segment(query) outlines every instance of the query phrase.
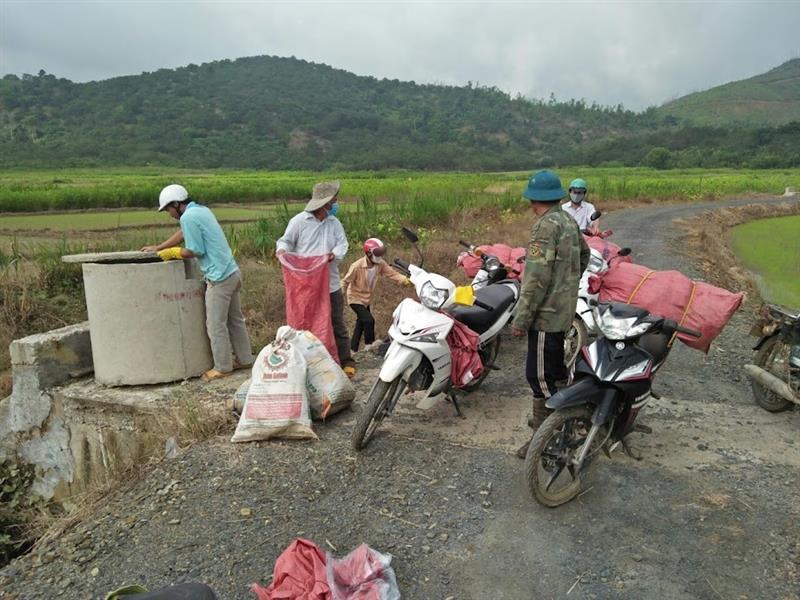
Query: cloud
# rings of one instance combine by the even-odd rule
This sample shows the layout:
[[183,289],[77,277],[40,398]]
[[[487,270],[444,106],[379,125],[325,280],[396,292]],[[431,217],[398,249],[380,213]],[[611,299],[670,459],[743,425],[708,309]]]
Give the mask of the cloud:
[[800,54],[795,28],[800,21],[800,2],[560,2],[556,3],[480,2],[331,3],[327,2],[160,2],[147,1],[89,2],[20,2],[4,0],[0,5],[0,72],[35,73],[40,69],[81,82],[220,59],[264,54],[294,56],[367,75],[428,83],[463,85],[470,81],[533,97],[546,98],[553,92],[559,99],[576,98],[639,109],[696,90],[755,75]]

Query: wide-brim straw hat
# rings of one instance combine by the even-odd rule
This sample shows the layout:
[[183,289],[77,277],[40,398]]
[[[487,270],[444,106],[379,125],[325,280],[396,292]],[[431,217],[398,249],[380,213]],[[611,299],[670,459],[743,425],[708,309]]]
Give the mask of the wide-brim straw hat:
[[306,205],[304,210],[308,212],[313,212],[324,206],[338,194],[340,187],[340,181],[336,181],[316,183],[313,188],[312,197]]

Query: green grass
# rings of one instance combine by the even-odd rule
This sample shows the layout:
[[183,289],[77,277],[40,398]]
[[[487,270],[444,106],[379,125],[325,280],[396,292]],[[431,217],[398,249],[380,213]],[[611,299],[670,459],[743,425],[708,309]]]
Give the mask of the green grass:
[[797,309],[800,308],[800,216],[790,216],[753,221],[736,227],[730,231],[730,237],[733,248],[748,269],[758,276],[760,289],[765,300]]
[[[300,201],[309,198],[314,182],[338,177],[343,183],[341,195],[343,199],[367,198],[385,201],[401,201],[411,198],[432,199],[466,194],[491,195],[487,190],[507,189],[518,198],[530,173],[438,173],[397,171],[379,172],[284,172],[220,170],[211,171],[159,168],[32,170],[27,171],[9,170],[0,173],[0,212],[15,213],[80,209],[115,208],[154,208],[160,188],[169,183],[181,182],[188,188],[191,195],[206,204]],[[707,170],[697,169],[660,171],[646,168],[571,168],[557,170],[565,186],[572,178],[580,176],[589,182],[591,200],[682,199],[693,200],[733,195],[750,192],[780,194],[787,185],[800,186],[800,169],[776,170]]]
[[[178,226],[168,215],[152,210],[120,210],[114,211],[54,213],[16,215],[0,215],[0,230],[21,231],[28,230],[39,231],[44,230],[61,232],[66,231],[97,231],[131,227],[170,226]],[[254,221],[260,218],[267,218],[276,208],[265,206],[261,208],[215,207],[214,212],[219,221]],[[297,203],[296,207],[299,211],[303,207]]]

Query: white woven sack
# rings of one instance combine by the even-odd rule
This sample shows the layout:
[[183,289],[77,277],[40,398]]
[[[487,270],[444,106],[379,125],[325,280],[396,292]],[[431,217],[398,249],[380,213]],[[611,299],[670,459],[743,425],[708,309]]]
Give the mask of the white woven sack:
[[302,352],[307,364],[307,388],[312,419],[324,419],[350,406],[355,397],[355,388],[350,380],[331,356],[324,345],[312,332],[303,330],[296,330],[288,326],[279,327],[276,337],[292,341]]
[[263,348],[256,359],[242,414],[231,442],[240,442],[270,439],[276,437],[296,439],[317,438],[311,428],[306,387],[306,362],[302,353],[296,345],[285,339],[276,339],[276,341]]

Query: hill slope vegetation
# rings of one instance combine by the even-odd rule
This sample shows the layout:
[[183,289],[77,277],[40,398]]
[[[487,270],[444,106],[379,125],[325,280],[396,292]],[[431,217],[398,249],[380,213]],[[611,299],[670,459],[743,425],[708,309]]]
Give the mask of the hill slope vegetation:
[[0,166],[15,167],[106,165],[162,165],[209,168],[224,167],[283,169],[380,169],[385,168],[503,170],[573,164],[607,164],[679,166],[701,159],[710,166],[748,165],[759,160],[766,166],[800,165],[799,151],[785,152],[787,133],[772,127],[763,129],[742,148],[743,133],[722,128],[687,130],[677,118],[663,115],[653,108],[639,114],[618,107],[604,107],[578,100],[563,102],[514,98],[494,88],[427,85],[362,76],[298,59],[263,56],[221,61],[87,83],[75,83],[40,71],[38,75],[6,75],[0,82]]
[[732,82],[700,92],[687,95],[664,105],[659,110],[660,114],[672,116],[703,125],[750,124],[761,125],[780,125],[800,120],[800,58],[795,58],[767,72],[748,79]]

